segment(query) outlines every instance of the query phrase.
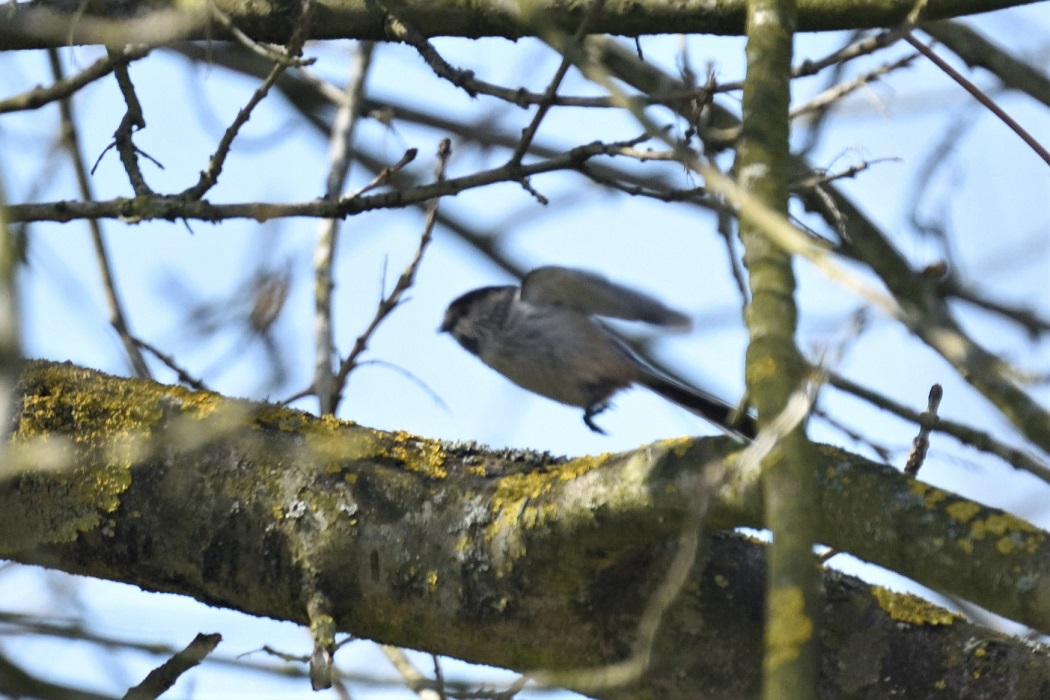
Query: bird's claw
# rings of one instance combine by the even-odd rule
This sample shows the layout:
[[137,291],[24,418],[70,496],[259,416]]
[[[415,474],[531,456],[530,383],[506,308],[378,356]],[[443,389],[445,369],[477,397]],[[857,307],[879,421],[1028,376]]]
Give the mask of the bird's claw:
[[588,428],[597,433],[603,435],[607,435],[607,432],[604,430],[593,421],[593,417],[604,411],[610,406],[607,402],[586,407],[583,419]]

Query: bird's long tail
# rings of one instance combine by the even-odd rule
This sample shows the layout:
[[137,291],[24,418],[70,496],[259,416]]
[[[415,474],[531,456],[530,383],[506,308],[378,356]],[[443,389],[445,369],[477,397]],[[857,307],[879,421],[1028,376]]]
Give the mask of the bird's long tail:
[[737,413],[736,407],[714,396],[653,373],[647,373],[639,381],[654,392],[698,415],[730,434],[747,439],[753,439],[757,433],[757,426],[753,417],[744,412]]

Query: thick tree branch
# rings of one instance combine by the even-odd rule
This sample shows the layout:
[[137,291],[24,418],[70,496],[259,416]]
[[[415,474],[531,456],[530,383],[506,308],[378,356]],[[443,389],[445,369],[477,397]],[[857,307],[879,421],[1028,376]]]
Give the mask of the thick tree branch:
[[[334,604],[330,613],[338,629],[360,636],[522,670],[599,664],[617,660],[630,649],[639,615],[670,559],[700,472],[734,446],[724,439],[666,441],[624,454],[559,462],[545,455],[486,451],[376,431],[271,405],[225,399],[215,394],[111,377],[69,365],[30,363],[23,377],[18,429],[0,480],[0,556],[191,596],[211,604],[305,624],[310,596],[319,588]],[[822,541],[1041,629],[1050,631],[1050,544],[1045,533],[1027,523],[845,453],[826,449],[815,464]],[[825,682],[848,683],[850,691],[828,697],[886,697],[876,691],[909,684],[906,659],[947,668],[952,653],[979,664],[966,640],[996,645],[996,660],[1027,661],[977,679],[988,684],[1050,682],[1050,665],[1044,653],[989,636],[925,604],[919,605],[826,575],[824,652]],[[695,697],[696,688],[712,688],[708,697],[753,697],[760,649],[764,572],[760,545],[717,537],[703,546],[706,563],[665,621],[644,686],[690,689],[660,697]],[[761,526],[761,494],[729,461],[729,480],[713,505],[708,527]],[[852,650],[861,642],[875,646],[875,666],[858,668]],[[898,697],[927,697],[923,686]]]
[[[0,26],[0,50],[59,47],[71,44],[105,43],[111,45],[214,39],[227,33],[207,9],[186,3],[186,10],[164,10],[150,17],[123,19],[64,14],[44,8],[63,6],[58,1],[5,5]],[[632,36],[666,33],[742,34],[744,29],[745,0],[716,3],[693,0],[683,3],[668,3],[661,0],[638,0],[630,3],[607,3],[594,17],[590,28],[593,33]],[[428,36],[501,37],[515,39],[536,34],[537,29],[524,20],[520,4],[501,2],[460,3],[429,0],[398,0],[397,15],[411,25],[425,29]],[[819,0],[802,0],[798,11],[800,32],[894,26],[903,21],[916,4],[910,0],[890,0],[826,3]],[[364,0],[334,0],[319,6],[311,39],[351,38],[380,41],[390,39],[385,15],[376,4]],[[217,6],[247,37],[260,42],[286,42],[295,24],[284,3],[218,1]],[[926,5],[925,20],[945,19],[1028,4],[1034,0],[930,0]],[[545,27],[571,32],[578,26],[587,4],[548,0],[526,3],[530,15],[544,18]],[[122,5],[117,16],[126,11]]]

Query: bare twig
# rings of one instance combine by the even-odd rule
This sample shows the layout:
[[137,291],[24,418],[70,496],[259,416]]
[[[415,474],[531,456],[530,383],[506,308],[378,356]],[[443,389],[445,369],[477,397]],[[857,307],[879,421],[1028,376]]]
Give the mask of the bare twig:
[[437,654],[431,654],[433,672],[434,670],[434,681],[436,689],[442,700],[445,700],[446,695],[445,678],[440,658]]
[[592,167],[588,164],[583,164],[576,169],[594,182],[608,188],[616,190],[632,196],[643,197],[663,202],[703,202],[707,206],[713,206],[711,194],[703,187],[680,189],[651,188],[641,184],[628,183],[610,175],[604,170]]
[[794,107],[790,112],[790,118],[794,119],[811,112],[825,112],[831,105],[864,86],[879,79],[884,75],[908,66],[918,57],[918,53],[912,53],[896,61],[882,65],[850,80],[834,86],[822,92],[801,105]]
[[993,73],[1006,87],[1024,92],[1045,105],[1050,107],[1050,77],[1033,56],[1034,63],[1029,63],[1012,56],[1006,48],[998,46],[981,35],[978,31],[961,21],[946,21],[922,23],[918,28],[931,36],[972,67],[979,66]]
[[[805,120],[805,127],[798,144],[794,149],[797,157],[804,158],[809,158],[813,151],[819,144],[821,135],[829,121],[835,101],[822,104],[816,111]],[[845,61],[830,66],[826,72],[825,79],[826,86],[825,91],[833,89],[842,82],[842,78],[846,73],[848,65]],[[852,44],[865,33],[859,30],[851,33],[846,43],[847,46]]]
[[[930,429],[950,435],[963,444],[999,457],[1011,467],[1028,472],[1050,484],[1050,467],[1022,450],[1005,444],[997,440],[990,434],[953,421],[937,418]],[[906,420],[921,424],[922,414],[879,393],[837,374],[829,374],[829,383],[836,388],[865,400]]]
[[809,173],[802,179],[791,184],[792,192],[799,192],[806,189],[812,189],[842,179],[852,179],[874,165],[887,162],[898,162],[898,158],[889,157],[863,161],[840,171],[830,172],[815,169]]
[[[341,392],[349,375],[357,365],[359,357],[365,350],[371,337],[381,323],[400,303],[404,294],[414,283],[415,276],[431,238],[433,229],[437,219],[437,213],[440,200],[435,198],[428,206],[423,231],[415,256],[402,273],[392,291],[380,301],[372,320],[366,329],[357,339],[353,348],[347,357],[341,362],[336,379],[337,391]],[[445,169],[451,153],[451,142],[445,138],[439,145],[436,172],[436,179],[439,183],[444,180]]]
[[945,73],[966,90],[979,102],[994,114],[1012,130],[1045,162],[1050,166],[1050,152],[1016,121],[983,92],[924,44],[916,39],[912,34],[908,33],[903,38]]
[[913,445],[904,468],[904,472],[913,477],[917,475],[926,457],[929,447],[929,436],[933,425],[937,418],[937,411],[943,395],[943,390],[940,384],[934,384],[929,391],[927,410],[920,415],[920,429],[913,441]]
[[158,667],[152,670],[140,684],[130,689],[124,696],[125,700],[151,700],[158,697],[172,687],[183,673],[196,666],[208,656],[220,642],[222,638],[220,634],[198,634],[187,647]]
[[245,106],[239,110],[234,120],[226,130],[220,140],[216,150],[209,160],[208,167],[202,171],[197,184],[185,190],[179,196],[184,199],[195,200],[199,199],[216,184],[233,143],[241,128],[249,119],[253,110],[265,97],[275,81],[286,69],[288,64],[284,62],[277,62],[261,85],[255,90]]
[[[519,165],[531,145],[538,129],[544,118],[552,106],[560,86],[569,68],[575,63],[567,51],[563,56],[559,66],[555,74],[544,93],[544,99],[538,103],[536,113],[528,126],[523,130],[521,138],[510,159],[510,163]],[[587,35],[587,29],[594,14],[603,4],[605,0],[591,0],[587,7],[576,31],[571,40],[570,45],[573,50],[579,50],[581,40]]]
[[848,438],[855,443],[865,446],[872,451],[884,462],[890,462],[892,451],[888,446],[877,443],[851,427],[827,412],[820,405],[814,407],[813,413],[827,423],[844,434]]
[[[1032,340],[1036,340],[1042,335],[1050,332],[1050,319],[1043,316],[1033,307],[1014,306],[987,298],[980,292],[968,287],[955,277],[950,275],[946,282],[942,285],[944,294],[967,302],[979,308],[991,313],[997,314],[1025,329]],[[1029,254],[1030,248],[1024,247],[1024,251]]]
[[[339,233],[339,219],[329,218],[320,221],[314,256],[315,282],[315,355],[313,389],[319,403],[319,410],[322,415],[334,412],[337,393],[334,380],[332,362],[335,351],[333,327],[332,300],[334,281],[332,273]],[[365,80],[370,66],[374,45],[368,41],[358,44],[340,106],[332,126],[329,150],[330,166],[325,188],[325,198],[339,199],[348,176],[353,135],[360,113]]]
[[282,57],[276,60],[268,75],[254,92],[244,107],[239,110],[234,120],[225,131],[214,153],[209,160],[208,167],[201,172],[198,183],[182,192],[178,198],[193,200],[199,200],[216,184],[233,143],[243,126],[249,119],[254,109],[266,96],[273,85],[289,66],[300,64],[299,57],[307,37],[315,4],[314,0],[301,0],[301,11],[299,21]]
[[[88,224],[91,235],[109,311],[109,320],[124,347],[136,376],[150,379],[151,374],[138,346],[132,336],[118,291],[109,256],[99,221],[89,219]],[[70,155],[81,197],[86,201],[94,200],[94,196],[82,150],[78,130],[72,113],[71,96],[59,97],[59,104],[63,141]],[[53,77],[57,84],[64,81],[62,66],[57,49],[48,49],[48,56]]]
[[63,201],[57,204],[20,204],[7,207],[10,222],[29,221],[69,221],[82,218],[107,218],[144,220],[155,219],[175,220],[180,219],[215,221],[233,218],[249,218],[260,221],[284,217],[343,217],[374,210],[400,208],[500,182],[519,182],[526,177],[542,173],[578,168],[589,159],[604,154],[605,145],[592,143],[576,147],[547,159],[511,167],[505,165],[459,177],[432,182],[407,189],[364,196],[364,192],[379,186],[416,154],[412,148],[399,163],[379,175],[369,186],[334,201],[320,199],[297,203],[256,202],[232,204],[215,204],[204,201],[190,202],[177,197],[151,197],[140,200],[119,199],[90,202]]
[[[75,75],[61,79],[46,87],[38,86],[21,94],[0,100],[0,114],[24,110],[31,110],[72,95],[87,85],[113,72],[117,60],[128,62],[140,59],[148,55],[153,48],[148,46],[127,46],[101,58]],[[114,59],[114,53],[118,58]]]
[[422,700],[442,700],[442,694],[435,690],[434,683],[425,677],[408,658],[406,654],[399,648],[391,645],[381,645],[381,649],[386,657],[402,677],[409,689],[413,692]]
[[214,0],[208,0],[208,6],[212,16],[223,26],[237,42],[253,53],[272,62],[282,63],[299,68],[315,63],[315,58],[304,59],[297,56],[290,55],[280,49],[262,44],[254,40],[238,28],[231,18],[217,6]]
[[131,137],[134,131],[144,129],[146,124],[141,106],[128,71],[128,61],[113,49],[108,49],[108,53],[113,63],[113,72],[125,101],[127,109],[114,134],[114,140],[111,146],[116,148],[136,196],[150,195],[154,194],[145,181],[138,163],[138,154],[143,155],[159,166],[159,163],[136,147]]
[[399,160],[392,165],[380,169],[369,183],[349,194],[341,198],[341,201],[350,201],[361,197],[371,191],[379,188],[388,184],[394,175],[398,173],[415,160],[418,153],[417,149],[413,148],[408,148]]
[[132,337],[137,346],[151,354],[176,374],[180,382],[197,390],[208,391],[210,390],[204,382],[190,375],[185,369],[181,367],[173,357],[164,353],[151,344],[138,338]]

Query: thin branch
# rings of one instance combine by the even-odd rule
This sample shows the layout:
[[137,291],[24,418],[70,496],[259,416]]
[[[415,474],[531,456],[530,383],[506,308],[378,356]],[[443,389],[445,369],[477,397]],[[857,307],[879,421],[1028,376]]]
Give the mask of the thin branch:
[[211,391],[204,382],[191,375],[183,368],[177,362],[171,355],[166,354],[151,344],[138,338],[132,337],[132,339],[138,347],[150,353],[177,375],[179,382],[196,390],[207,391]]
[[[953,421],[938,417],[931,427],[932,431],[940,432],[950,435],[963,444],[999,457],[1011,467],[1028,472],[1050,484],[1050,467],[1022,450],[1005,444],[997,440],[990,434]],[[829,384],[840,390],[858,397],[882,409],[895,414],[904,419],[918,424],[922,424],[922,414],[884,395],[837,374],[829,374]]]
[[239,110],[236,116],[221,138],[215,152],[209,160],[208,167],[201,173],[197,184],[183,191],[178,197],[191,200],[199,200],[216,184],[233,143],[243,125],[248,121],[255,107],[264,99],[275,82],[290,66],[300,64],[299,57],[307,37],[313,14],[314,0],[302,0],[300,14],[296,29],[283,55],[275,62],[268,75],[254,92],[244,107]]
[[840,171],[828,172],[821,169],[813,169],[802,179],[791,184],[792,191],[797,193],[809,189],[814,189],[826,184],[842,179],[852,179],[862,172],[875,165],[887,162],[898,162],[899,158],[888,157],[870,160],[866,160]]
[[971,67],[980,66],[995,75],[1006,87],[1024,92],[1050,108],[1050,77],[1041,66],[1030,64],[1014,57],[1007,50],[992,43],[969,25],[957,21],[925,22],[918,27],[954,53]]
[[172,687],[182,674],[201,663],[215,648],[221,641],[222,637],[218,634],[198,634],[187,647],[150,672],[140,684],[130,689],[124,696],[124,700],[152,700],[158,697]]
[[[390,294],[381,300],[369,325],[357,339],[353,348],[349,354],[340,364],[336,379],[336,386],[341,395],[349,375],[358,364],[358,359],[365,350],[371,337],[382,322],[400,303],[404,294],[414,283],[415,276],[431,238],[437,215],[440,199],[436,198],[428,205],[423,232],[414,258],[402,273]],[[436,172],[436,183],[444,181],[445,169],[451,153],[451,142],[445,138],[439,145]]]
[[942,286],[944,294],[969,303],[976,307],[988,312],[996,314],[1022,327],[1033,340],[1044,334],[1050,332],[1050,320],[1040,314],[1035,308],[1029,307],[1014,306],[987,298],[980,292],[966,286],[954,276],[950,276]]
[[208,167],[201,173],[197,184],[180,193],[180,197],[192,200],[198,200],[210,189],[216,184],[233,143],[241,128],[249,119],[253,110],[265,97],[276,80],[286,69],[288,64],[283,62],[276,62],[268,75],[261,85],[255,90],[245,106],[239,110],[234,120],[226,130],[220,140],[216,150],[209,160]]
[[359,198],[372,191],[391,183],[394,176],[399,173],[417,157],[418,153],[417,149],[413,148],[408,148],[399,161],[392,165],[384,167],[378,171],[371,181],[364,186],[342,198],[344,200]]
[[224,12],[216,5],[215,0],[206,0],[213,18],[228,31],[235,41],[253,53],[271,62],[283,63],[300,68],[315,63],[315,58],[304,59],[297,56],[291,56],[281,49],[268,46],[254,40],[238,28],[228,14]]
[[920,431],[914,439],[912,449],[908,456],[904,471],[908,475],[913,477],[917,475],[926,457],[929,447],[929,437],[933,424],[938,419],[937,412],[944,393],[940,384],[934,384],[929,391],[927,410],[920,415]]
[[424,676],[412,663],[400,648],[385,644],[380,646],[382,652],[402,677],[408,688],[422,700],[442,700],[442,695],[433,688],[435,684]]
[[[87,220],[90,231],[109,312],[109,320],[119,337],[136,375],[141,378],[152,378],[151,374],[137,344],[133,339],[117,287],[108,252],[99,220]],[[94,196],[82,150],[79,134],[73,115],[71,95],[59,98],[62,139],[70,155],[81,197],[86,201],[94,200]],[[57,49],[48,49],[48,56],[53,78],[58,84],[64,81],[63,70]]]
[[[307,202],[293,203],[254,202],[230,204],[213,204],[206,201],[188,201],[179,197],[156,196],[138,199],[117,198],[112,200],[88,202],[64,201],[54,203],[9,205],[8,212],[10,222],[37,221],[69,221],[82,218],[109,218],[140,221],[159,219],[174,221],[179,219],[214,221],[236,218],[250,218],[260,222],[281,217],[343,217],[380,209],[401,208],[447,195],[454,194],[500,182],[518,182],[532,175],[568,169],[576,169],[588,160],[605,152],[605,145],[592,143],[579,146],[544,160],[513,167],[507,165],[430,183],[407,189],[365,196],[362,192],[352,193],[334,201],[320,199]],[[414,149],[407,152],[406,157],[414,155]]]
[[[319,410],[322,415],[335,413],[337,392],[334,380],[332,362],[335,351],[333,325],[332,294],[334,287],[333,267],[336,254],[340,220],[335,218],[320,220],[314,255],[315,283],[315,352],[313,390],[319,402]],[[358,44],[351,64],[350,73],[343,93],[340,106],[332,125],[329,150],[330,169],[326,181],[325,198],[337,199],[341,196],[349,171],[353,134],[360,115],[365,80],[369,72],[374,45],[370,41]]]
[[824,113],[831,106],[839,100],[885,75],[910,65],[918,57],[918,53],[911,53],[896,61],[882,65],[850,80],[834,86],[822,92],[801,105],[792,108],[789,118],[794,119],[811,112],[817,112]]
[[993,101],[982,91],[924,44],[916,39],[912,34],[908,33],[903,38],[957,83],[970,93],[973,97],[1001,120],[1012,130],[1045,162],[1050,166],[1050,152],[1014,119]]
[[[829,102],[819,108],[811,117],[806,120],[804,131],[795,139],[799,143],[794,149],[796,157],[809,158],[820,142],[821,136],[829,122],[835,102]],[[833,90],[835,86],[842,82],[849,66],[847,62],[840,62],[829,67],[825,72],[824,78],[826,86],[825,90]],[[860,37],[865,35],[860,31],[853,31],[846,42],[846,46],[853,44]]]
[[46,87],[38,86],[21,94],[0,100],[0,114],[11,112],[36,109],[57,100],[71,96],[85,86],[110,74],[116,66],[115,54],[120,61],[129,62],[138,60],[148,55],[153,48],[148,46],[126,46],[99,59],[86,68],[74,75],[57,81]]
[[[108,53],[113,63],[113,72],[126,105],[126,111],[114,134],[114,140],[112,146],[116,148],[136,196],[152,195],[153,191],[146,183],[138,163],[138,157],[140,153],[150,158],[134,145],[132,136],[135,131],[145,128],[146,124],[142,109],[128,71],[128,62],[114,49],[107,49]],[[155,159],[149,159],[159,165]]]
[[[522,159],[529,149],[542,122],[552,106],[558,91],[569,69],[574,64],[572,59],[567,52],[562,57],[559,67],[544,93],[544,99],[538,103],[536,113],[528,126],[523,130],[522,135],[510,158],[510,162],[516,165],[521,163]],[[591,0],[585,10],[576,32],[573,36],[571,41],[578,48],[586,34],[591,20],[596,12],[604,5],[604,0]]]

